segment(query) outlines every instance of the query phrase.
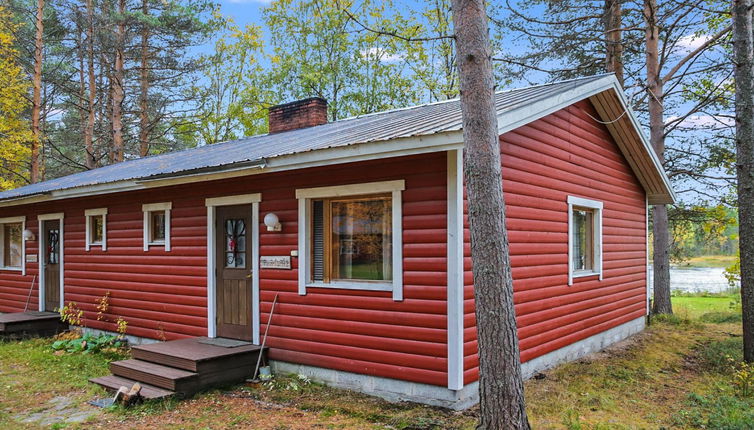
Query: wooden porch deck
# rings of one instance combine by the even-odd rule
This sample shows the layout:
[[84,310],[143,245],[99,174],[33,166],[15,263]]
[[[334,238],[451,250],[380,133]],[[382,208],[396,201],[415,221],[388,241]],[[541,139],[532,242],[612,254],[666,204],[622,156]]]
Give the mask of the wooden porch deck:
[[122,386],[129,386],[138,381],[143,387],[142,394],[146,399],[161,398],[177,395],[184,397],[212,387],[242,382],[253,374],[258,356],[264,352],[260,346],[245,343],[235,346],[217,346],[224,343],[222,339],[216,344],[206,344],[214,341],[204,337],[198,337],[131,347],[132,359],[110,362],[111,375],[89,380],[113,392]]
[[31,311],[29,312],[24,312],[0,314],[0,338],[12,339],[28,337],[51,336],[68,329],[68,325],[60,320],[60,314],[53,312],[47,312]]

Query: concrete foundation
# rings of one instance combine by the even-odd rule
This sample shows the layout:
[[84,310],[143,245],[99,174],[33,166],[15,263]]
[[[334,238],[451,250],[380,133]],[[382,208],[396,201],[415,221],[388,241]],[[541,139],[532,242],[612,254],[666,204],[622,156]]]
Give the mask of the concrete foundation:
[[[301,374],[328,385],[352,390],[376,396],[392,401],[409,401],[459,410],[468,408],[479,402],[478,382],[471,383],[458,390],[451,390],[444,387],[365,375],[311,366],[272,360],[270,364],[275,373]],[[526,380],[536,373],[601,350],[611,345],[643,330],[645,326],[645,318],[641,317],[534,359],[522,364],[522,373]]]

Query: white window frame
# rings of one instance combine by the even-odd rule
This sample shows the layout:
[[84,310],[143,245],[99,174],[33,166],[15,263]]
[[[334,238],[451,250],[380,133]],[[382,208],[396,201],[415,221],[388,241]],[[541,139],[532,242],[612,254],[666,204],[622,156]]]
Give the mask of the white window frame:
[[[162,203],[142,204],[143,218],[143,251],[149,251],[149,246],[164,246],[164,251],[171,251],[171,218],[172,202],[166,202]],[[151,212],[165,211],[165,237],[164,241],[151,241],[152,234]]]
[[[402,228],[402,193],[405,189],[405,180],[388,181],[342,185],[299,189],[295,190],[299,209],[298,218],[298,265],[299,295],[306,295],[307,288],[329,288],[380,291],[391,291],[394,301],[403,301]],[[315,282],[310,280],[311,266],[310,258],[311,246],[311,201],[315,199],[344,197],[348,196],[385,194],[390,192],[392,200],[392,281],[385,282],[333,281],[329,283]]]
[[[598,276],[599,280],[603,279],[602,258],[602,222],[603,202],[574,196],[568,196],[567,200],[568,206],[568,286],[573,285],[574,278],[593,276]],[[589,271],[575,271],[573,265],[574,244],[573,241],[573,211],[574,207],[586,208],[594,211],[593,222],[593,242],[594,246],[593,257],[593,270]]]
[[[0,218],[0,270],[5,271],[12,271],[21,272],[22,275],[26,275],[26,258],[25,245],[26,241],[23,236],[23,233],[26,229],[26,216],[17,216],[13,217]],[[21,247],[21,267],[5,267],[4,264],[5,260],[4,251],[4,235],[5,233],[4,224],[15,224],[17,223],[21,223],[22,234]]]
[[[85,216],[86,220],[85,227],[86,230],[85,235],[85,250],[89,252],[92,247],[101,246],[102,251],[107,251],[107,220],[108,208],[98,208],[96,209],[91,209],[85,210]],[[103,221],[102,244],[91,243],[91,219],[96,216],[102,216]]]

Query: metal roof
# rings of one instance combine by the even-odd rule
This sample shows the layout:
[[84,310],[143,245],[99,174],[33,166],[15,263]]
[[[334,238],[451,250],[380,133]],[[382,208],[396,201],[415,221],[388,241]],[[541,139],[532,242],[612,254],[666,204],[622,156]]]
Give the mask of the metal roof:
[[[75,188],[133,180],[141,180],[163,177],[177,177],[198,172],[228,169],[244,165],[264,164],[267,160],[283,156],[331,148],[385,141],[407,137],[432,135],[461,129],[462,119],[459,99],[445,101],[353,117],[317,126],[274,134],[259,135],[232,141],[126,161],[6,191],[0,193],[0,200],[11,200]],[[550,98],[575,91],[596,81],[608,79],[611,83],[615,79],[610,75],[599,75],[589,77],[499,92],[494,95],[498,118],[506,112]]]

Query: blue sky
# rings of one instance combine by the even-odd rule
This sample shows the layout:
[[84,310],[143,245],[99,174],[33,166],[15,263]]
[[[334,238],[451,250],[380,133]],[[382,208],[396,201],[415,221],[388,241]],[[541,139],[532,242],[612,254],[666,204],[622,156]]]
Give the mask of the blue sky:
[[263,0],[220,0],[221,8],[221,12],[223,15],[232,17],[239,26],[242,27],[250,23],[261,24],[261,15],[262,9],[268,5],[271,1]]

